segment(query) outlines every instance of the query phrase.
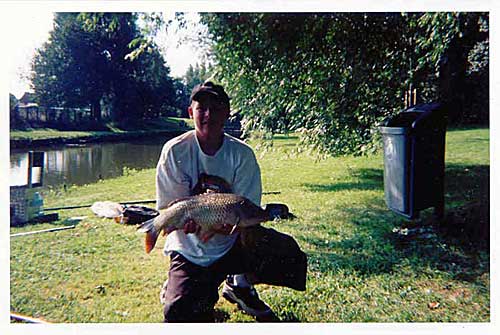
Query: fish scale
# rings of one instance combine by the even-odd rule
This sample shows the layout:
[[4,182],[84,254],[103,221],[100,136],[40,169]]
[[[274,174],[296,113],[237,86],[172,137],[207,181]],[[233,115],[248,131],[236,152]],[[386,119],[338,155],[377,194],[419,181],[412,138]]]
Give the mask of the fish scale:
[[197,235],[202,242],[205,242],[215,234],[219,232],[223,225],[228,225],[233,226],[232,233],[236,225],[243,228],[253,226],[265,221],[270,220],[269,214],[264,210],[246,198],[238,195],[227,193],[207,193],[190,197],[180,199],[173,202],[165,209],[160,211],[160,215],[152,219],[145,222],[139,227],[139,231],[146,233],[145,250],[149,253],[154,247],[159,234],[162,230],[167,234],[176,229],[182,229],[188,220],[193,220],[200,228]]

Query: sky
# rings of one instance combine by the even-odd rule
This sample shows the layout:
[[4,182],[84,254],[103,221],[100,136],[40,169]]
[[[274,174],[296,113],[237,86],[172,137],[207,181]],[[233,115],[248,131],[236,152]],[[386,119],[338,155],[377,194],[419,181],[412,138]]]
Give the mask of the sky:
[[[8,91],[20,99],[24,92],[29,91],[29,80],[26,76],[29,74],[31,61],[34,55],[35,49],[41,47],[48,38],[53,24],[53,13],[50,11],[44,11],[37,8],[30,8],[26,7],[21,10],[11,12],[6,18],[9,22],[3,22],[10,27],[10,32],[4,36],[7,40],[7,45],[11,46],[5,56],[7,61],[7,74],[9,78]],[[164,30],[160,31],[156,40],[160,47],[173,77],[180,77],[184,75],[190,64],[194,65],[198,63],[201,56],[193,46],[188,43],[178,44],[177,42],[178,36],[173,35],[172,33],[168,34]],[[191,21],[191,26],[195,27],[198,19],[197,13],[192,13],[186,16]]]
[[40,47],[48,38],[48,34],[52,27],[52,20],[53,16],[51,12],[41,12],[34,9],[27,9],[22,11],[13,11],[6,18],[9,22],[6,24],[13,29],[4,37],[7,38],[7,45],[11,46],[5,56],[7,57],[7,73],[9,77],[9,91],[19,98],[28,88],[29,83],[25,76],[29,71],[30,63],[33,55],[36,48]]

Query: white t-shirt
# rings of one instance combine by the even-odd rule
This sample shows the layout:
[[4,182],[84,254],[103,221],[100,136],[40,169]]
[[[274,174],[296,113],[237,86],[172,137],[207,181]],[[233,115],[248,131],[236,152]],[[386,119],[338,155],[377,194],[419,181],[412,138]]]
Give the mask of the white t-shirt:
[[[157,209],[163,209],[173,200],[191,195],[191,191],[197,183],[201,173],[222,178],[231,186],[233,193],[243,196],[260,206],[262,191],[260,169],[252,149],[245,143],[225,133],[221,148],[212,156],[206,155],[201,149],[194,130],[169,140],[163,147],[157,167],[156,182]],[[168,234],[163,252],[166,256],[173,251],[178,252],[191,262],[201,266],[208,266],[228,252],[237,238],[237,234],[229,235],[216,234],[205,243],[201,242],[195,234],[185,234],[181,229]]]

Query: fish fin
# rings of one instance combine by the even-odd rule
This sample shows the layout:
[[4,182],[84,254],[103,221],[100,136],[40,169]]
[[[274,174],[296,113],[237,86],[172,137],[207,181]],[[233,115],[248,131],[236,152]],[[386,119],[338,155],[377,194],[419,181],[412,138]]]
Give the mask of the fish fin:
[[153,218],[146,221],[145,221],[137,228],[138,232],[145,233],[149,232],[150,230],[154,229],[154,224],[155,218]]
[[146,233],[145,242],[145,249],[146,253],[150,253],[151,251],[154,247],[158,238],[160,231],[156,230],[155,226],[154,225],[155,218],[154,218],[144,222],[138,229],[139,232]]
[[232,235],[235,231],[238,226],[236,225],[234,225],[231,230],[229,234],[230,235]]
[[238,220],[232,228],[229,234],[232,235],[236,230],[237,229],[240,222],[240,217],[238,217]]
[[146,233],[145,244],[145,249],[146,253],[150,253],[151,251],[154,247],[158,238],[159,234],[159,232],[155,230],[154,230]]

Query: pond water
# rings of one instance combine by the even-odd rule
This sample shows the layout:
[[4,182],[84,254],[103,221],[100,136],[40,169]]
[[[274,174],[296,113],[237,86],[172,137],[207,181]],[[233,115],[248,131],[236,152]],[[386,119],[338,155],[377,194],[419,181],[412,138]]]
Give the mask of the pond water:
[[[125,168],[136,169],[155,168],[163,145],[169,138],[159,137],[150,139],[108,143],[98,143],[82,145],[69,145],[46,148],[30,148],[30,150],[44,152],[43,188],[87,184],[96,182],[100,179],[106,179],[121,176]],[[27,184],[28,176],[28,150],[12,150],[10,156],[10,186]],[[35,169],[32,174],[35,182],[40,176],[40,169]]]

